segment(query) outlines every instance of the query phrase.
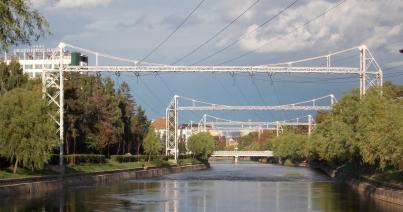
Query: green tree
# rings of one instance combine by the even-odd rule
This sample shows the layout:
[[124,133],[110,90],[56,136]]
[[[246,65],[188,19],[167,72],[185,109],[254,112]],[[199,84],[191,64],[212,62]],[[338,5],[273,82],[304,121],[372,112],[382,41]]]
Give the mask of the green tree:
[[180,141],[179,143],[178,141],[178,149],[179,155],[185,155],[187,153],[186,144],[184,141]]
[[117,154],[119,154],[121,147],[122,149],[121,153],[130,152],[130,150],[128,146],[134,139],[134,137],[133,133],[131,129],[132,123],[131,121],[135,114],[136,104],[135,100],[132,95],[130,91],[129,85],[125,82],[123,82],[120,86],[118,90],[119,98],[119,107],[121,111],[121,118],[124,126],[123,129],[123,135],[122,144],[119,144]]
[[357,89],[345,94],[337,104],[335,104],[331,112],[320,114],[317,118],[317,125],[313,135],[310,141],[310,148],[311,156],[340,165],[347,162],[352,162],[355,168],[367,170],[378,169],[382,170],[388,167],[396,169],[402,168],[403,160],[401,156],[403,153],[403,103],[401,96],[403,93],[403,86],[386,82],[383,88],[383,96],[376,87],[368,90],[365,96],[360,97]]
[[379,96],[375,90],[373,90],[368,92],[361,102],[358,112],[360,118],[357,124],[357,144],[364,162],[371,165],[377,165],[381,170],[391,165],[398,169],[403,159],[403,111],[402,106],[390,99]]
[[207,160],[209,156],[213,153],[214,149],[214,138],[207,132],[203,132],[195,134],[194,134],[188,138],[188,147],[189,151],[191,151],[193,155],[193,158],[197,158],[205,160]]
[[313,134],[311,139],[310,146],[310,153],[314,159],[316,155],[320,159],[334,162],[337,164],[343,163],[350,159],[352,154],[350,145],[353,139],[353,133],[351,129],[348,125],[343,122],[336,120],[328,119],[323,121],[318,125]]
[[133,141],[136,146],[136,154],[140,154],[143,139],[150,125],[150,122],[145,114],[145,112],[141,106],[138,106],[134,117],[132,117],[131,124],[131,129],[134,136],[134,140]]
[[41,100],[41,91],[37,88],[16,88],[6,93],[0,97],[0,155],[14,162],[14,167],[13,172],[16,172],[18,165],[31,169],[35,169],[42,168],[49,158],[52,150],[57,143],[54,123],[49,117],[47,113],[48,108],[46,102]]
[[0,4],[0,23],[1,27],[0,34],[0,48],[5,51],[11,45],[26,44],[30,44],[32,40],[37,40],[41,37],[45,35],[50,33],[49,29],[49,25],[45,18],[36,10],[30,9],[31,5],[31,1],[25,0],[2,0]]
[[278,156],[290,159],[294,161],[300,161],[305,159],[307,155],[308,147],[307,149],[308,140],[308,136],[306,135],[298,134],[292,131],[288,131],[288,132],[273,139],[272,140],[272,150],[275,155]]
[[148,131],[145,137],[143,143],[144,151],[147,155],[148,153],[148,163],[150,160],[151,155],[158,155],[161,149],[161,146],[159,138],[156,135],[154,128],[148,128]]
[[5,62],[0,62],[0,94],[2,94],[8,91],[21,86],[27,83],[28,79],[28,77],[23,73],[23,69],[17,61],[13,59],[8,66]]

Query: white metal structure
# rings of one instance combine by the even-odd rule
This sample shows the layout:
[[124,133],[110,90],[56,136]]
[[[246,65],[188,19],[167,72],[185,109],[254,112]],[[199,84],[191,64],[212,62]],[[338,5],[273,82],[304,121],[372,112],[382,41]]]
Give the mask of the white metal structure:
[[314,120],[311,115],[285,120],[279,121],[264,122],[260,121],[240,121],[225,119],[214,116],[209,115],[205,113],[200,120],[197,125],[198,126],[197,131],[200,132],[206,132],[210,130],[215,130],[229,132],[238,132],[243,130],[252,131],[256,131],[260,132],[263,130],[275,130],[277,135],[282,134],[285,126],[308,126],[308,135],[310,135],[312,130],[315,125]]
[[214,151],[212,155],[210,156],[215,157],[272,157],[273,155],[272,151],[239,151],[235,150],[237,151]]
[[[64,43],[60,43],[57,50],[53,51],[52,58],[60,63],[59,67],[48,68],[44,68],[42,76],[44,96],[48,98],[50,105],[55,105],[58,109],[57,113],[59,118],[52,116],[59,126],[60,148],[61,157],[63,153],[63,133],[64,97],[64,72],[71,72],[131,72],[137,74],[144,72],[154,73],[165,72],[171,73],[174,72],[181,73],[183,72],[212,73],[216,72],[233,74],[238,73],[247,73],[251,74],[264,73],[268,74],[279,73],[330,74],[350,74],[359,76],[360,80],[360,92],[362,96],[370,86],[382,86],[382,82],[383,78],[382,71],[372,54],[365,45],[360,46],[318,57],[278,64],[254,66],[182,66],[168,65],[149,63],[123,58],[101,53]],[[66,48],[75,49],[90,56],[91,55],[95,56],[95,66],[72,66],[66,65],[63,61],[63,57],[57,57],[65,52]],[[356,51],[360,53],[359,67],[334,66],[330,60],[336,55]],[[169,130],[177,129],[177,98],[173,98],[173,102],[170,103],[166,112],[173,115],[168,116],[167,123]],[[115,65],[99,66],[99,57],[115,60],[125,63],[124,65]],[[303,62],[316,60],[322,60],[326,61],[326,65],[318,66],[295,66]],[[177,140],[176,133],[167,137],[167,143],[175,145],[173,141]],[[291,109],[302,109],[305,107],[293,106],[287,106]],[[227,109],[221,105],[220,107],[210,106],[210,108],[216,109]],[[259,109],[269,109],[264,106],[260,106]],[[238,109],[242,109],[241,105]]]
[[[333,104],[337,102],[336,97],[332,94],[329,95],[305,101],[283,105],[275,106],[233,106],[211,103],[190,98],[181,96],[175,95],[170,102],[166,110],[166,125],[167,129],[166,134],[166,154],[173,154],[175,158],[177,158],[178,146],[178,117],[179,111],[193,111],[208,110],[212,111],[217,110],[250,110],[248,111],[257,110],[304,110],[309,111],[330,110]],[[286,124],[284,120],[283,122],[276,122],[277,135],[283,132],[283,128],[282,123]],[[312,117],[308,115],[308,128],[308,132],[310,135],[312,128]],[[234,131],[239,130],[239,128],[228,129]],[[180,103],[187,103],[191,105],[180,105]]]

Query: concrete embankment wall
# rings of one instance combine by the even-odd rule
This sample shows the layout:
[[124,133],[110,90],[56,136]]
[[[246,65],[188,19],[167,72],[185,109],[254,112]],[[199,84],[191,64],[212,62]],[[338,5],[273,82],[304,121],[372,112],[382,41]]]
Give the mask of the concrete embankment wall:
[[146,170],[142,169],[120,170],[109,171],[93,173],[85,173],[71,174],[60,176],[32,177],[28,178],[0,180],[0,198],[4,197],[8,197],[21,194],[26,195],[34,196],[37,194],[50,193],[64,188],[68,186],[89,185],[98,185],[121,182],[125,180],[155,177],[175,173],[191,171],[204,170],[209,168],[209,165],[200,164],[192,165],[178,166],[166,168],[150,168]]
[[354,176],[350,174],[346,173],[324,166],[316,166],[313,168],[317,168],[321,170],[331,177],[344,182],[348,184],[352,189],[356,191],[361,195],[363,195],[369,198],[373,198],[377,200],[380,200],[400,205],[403,207],[403,185],[399,185],[383,183],[371,180],[367,178]]

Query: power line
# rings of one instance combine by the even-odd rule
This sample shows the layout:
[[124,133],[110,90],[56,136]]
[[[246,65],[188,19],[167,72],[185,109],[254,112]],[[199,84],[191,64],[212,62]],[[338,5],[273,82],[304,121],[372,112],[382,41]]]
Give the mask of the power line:
[[[273,81],[271,76],[270,75],[270,79],[271,85],[272,87],[276,98],[279,105],[281,105],[280,99],[276,88]],[[284,118],[290,119],[289,118],[285,112],[286,111],[282,111],[284,116]]]
[[201,59],[191,64],[191,65],[195,65],[200,63],[222,52],[234,45],[245,38],[246,38],[246,35],[256,31],[265,25],[269,23],[286,11],[288,9],[298,2],[300,0],[295,0],[295,1],[279,12],[265,21],[252,31],[248,31],[243,34],[236,40],[232,42],[224,47]]
[[150,56],[157,50],[166,42],[182,27],[193,14],[202,4],[205,0],[201,0],[197,6],[192,10],[178,26],[164,39],[155,47],[144,57],[138,62],[140,62],[144,61],[146,59]]
[[150,93],[154,96],[154,98],[158,100],[162,106],[163,105],[164,105],[163,101],[158,97],[158,94],[157,96],[144,81],[140,78],[139,78],[142,83],[144,86],[149,92]]
[[172,90],[168,85],[164,79],[158,74],[157,75],[163,83],[164,85],[168,90],[171,94],[173,97],[175,94]]
[[229,23],[225,26],[219,30],[211,37],[189,52],[172,63],[171,65],[174,65],[178,63],[189,56],[193,54],[208,43],[214,39],[228,28],[234,23],[248,11],[254,7],[260,0],[256,0],[246,9]]
[[[254,79],[252,79],[252,83],[257,91],[258,95],[260,99],[264,105],[268,105],[263,96],[260,90],[256,84]],[[273,119],[273,117],[270,111],[268,112],[270,113],[268,113],[270,117],[270,119]]]
[[[235,77],[234,75],[234,84],[237,88],[239,91],[239,92],[243,98],[247,103],[248,105],[252,105],[251,103],[243,92],[241,88],[239,86]],[[253,110],[255,117],[256,115],[257,120],[259,120],[259,116],[255,110]]]
[[238,56],[227,60],[216,65],[222,65],[239,59],[257,51],[258,50],[266,46],[274,40],[277,39],[283,39],[283,38],[288,36],[301,29],[302,29],[308,25],[312,22],[316,20],[330,12],[332,10],[338,7],[346,1],[347,0],[343,0],[338,3],[335,6],[331,7],[324,12],[317,16],[309,20],[299,27],[297,27],[292,31],[285,35],[279,35],[270,40],[266,43],[250,51],[248,51]]

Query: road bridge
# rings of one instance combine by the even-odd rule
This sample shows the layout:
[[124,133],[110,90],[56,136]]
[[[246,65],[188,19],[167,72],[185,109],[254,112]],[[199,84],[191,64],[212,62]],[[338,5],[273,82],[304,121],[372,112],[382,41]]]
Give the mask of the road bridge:
[[215,157],[273,157],[273,152],[271,151],[214,151],[212,155],[210,156]]
[[239,157],[272,157],[274,156],[272,151],[240,151],[234,150],[236,151],[214,151],[211,157],[215,158],[216,157],[233,157],[235,161],[236,164],[237,162]]

